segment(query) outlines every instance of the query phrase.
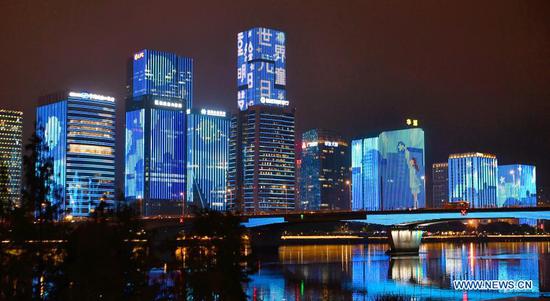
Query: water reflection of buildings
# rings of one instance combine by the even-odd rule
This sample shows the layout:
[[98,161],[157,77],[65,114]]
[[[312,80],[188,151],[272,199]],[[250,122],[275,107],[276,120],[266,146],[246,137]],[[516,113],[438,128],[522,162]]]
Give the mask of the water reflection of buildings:
[[539,257],[538,255],[539,279],[539,291],[544,292],[550,292],[550,243],[545,244],[537,244],[538,251]]
[[339,300],[352,300],[352,295],[349,291],[346,286],[352,279],[352,252],[365,247],[361,245],[354,246],[348,245],[325,245],[323,246],[313,246],[281,247],[279,250],[279,257],[285,268],[284,273],[286,282],[285,287],[285,291],[293,291],[295,295],[295,300],[302,300],[306,295],[308,300],[331,300],[336,298]]
[[385,254],[388,245],[318,246],[288,246],[279,248],[279,262],[271,265],[264,265],[258,274],[253,276],[249,289],[249,295],[255,293],[259,300],[372,300],[384,296],[415,297],[419,300],[428,299],[447,300],[462,299],[466,296],[470,300],[493,298],[514,297],[514,294],[493,291],[473,292],[464,293],[452,289],[452,280],[533,280],[534,290],[521,295],[538,296],[538,291],[549,291],[548,275],[550,271],[548,259],[550,243],[510,243],[464,244],[439,243],[422,245],[420,256],[412,257],[391,258]]

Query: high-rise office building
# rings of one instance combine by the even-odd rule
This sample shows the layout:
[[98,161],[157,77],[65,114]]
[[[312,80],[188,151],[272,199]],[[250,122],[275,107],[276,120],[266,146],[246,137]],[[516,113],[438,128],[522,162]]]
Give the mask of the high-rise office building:
[[497,207],[533,207],[537,206],[536,168],[536,166],[520,164],[513,164],[509,165],[498,165],[498,196]]
[[0,167],[3,173],[0,178],[0,202],[4,205],[14,205],[18,203],[20,199],[21,187],[22,159],[22,146],[23,112],[11,110],[0,110]]
[[230,157],[228,177],[229,209],[234,211],[245,212],[290,211],[295,209],[295,183],[294,114],[293,109],[284,109],[261,106],[251,106],[246,111],[238,113],[232,120],[232,130],[230,146]]
[[449,202],[468,201],[471,208],[489,208],[497,206],[497,179],[498,173],[497,166],[497,159],[495,155],[476,152],[471,153],[451,154],[448,160]]
[[300,175],[298,179],[300,194],[300,209],[305,210],[347,210],[351,209],[350,200],[351,187],[350,170],[350,162],[349,145],[347,141],[340,136],[331,133],[325,130],[313,129],[302,134],[301,166]]
[[38,136],[42,138],[47,146],[45,153],[39,155],[43,158],[51,158],[53,165],[53,182],[50,188],[55,198],[51,201],[59,208],[62,216],[87,217],[102,200],[111,205],[114,197],[115,165],[115,101],[113,97],[84,92],[64,92],[40,98],[36,113],[36,131]]
[[128,201],[135,202],[144,216],[165,215],[182,215],[186,189],[185,178],[186,161],[186,108],[190,108],[193,98],[192,88],[193,68],[192,59],[165,52],[150,50],[144,50],[132,55],[128,65],[128,95],[126,107],[125,182],[125,195]]
[[285,33],[276,30],[265,28],[254,28],[237,34],[237,80],[238,92],[237,99],[240,112],[232,119],[228,181],[229,204],[230,210],[246,212],[285,211],[293,210],[295,206],[295,147],[294,110],[289,107],[289,102],[286,97],[286,72]]
[[424,131],[420,128],[410,128],[408,129],[382,132],[378,137],[360,139],[352,141],[352,210],[390,210],[416,208],[425,208],[425,175],[424,142]]
[[226,112],[217,110],[203,109],[193,109],[188,111],[187,116],[187,145],[188,149],[187,160],[187,204],[192,205],[198,208],[206,208],[214,210],[225,210],[227,199],[227,175],[229,151],[230,118],[226,116]]
[[449,194],[448,173],[448,162],[442,163],[434,163],[432,166],[432,185],[433,189],[432,194],[433,194],[432,203],[432,208],[442,208],[448,201]]

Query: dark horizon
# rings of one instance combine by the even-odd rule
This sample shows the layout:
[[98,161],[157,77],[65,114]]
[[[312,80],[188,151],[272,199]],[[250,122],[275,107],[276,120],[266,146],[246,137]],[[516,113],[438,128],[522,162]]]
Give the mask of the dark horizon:
[[[550,84],[550,2],[541,1],[519,2],[509,1],[396,3],[347,1],[334,5],[329,2],[239,1],[228,3],[221,1],[167,2],[153,6],[144,1],[113,3],[106,1],[84,3],[60,0],[45,2],[23,1],[4,1],[0,6],[4,13],[0,29],[5,44],[0,63],[5,69],[1,76],[0,108],[24,110],[25,138],[29,137],[34,119],[34,109],[40,96],[64,89],[83,90],[117,97],[118,139],[123,139],[123,126],[127,59],[140,49],[149,48],[174,52],[194,59],[194,80],[195,106],[236,111],[236,36],[238,32],[254,26],[277,28],[287,32],[287,89],[291,105],[296,107],[297,136],[311,128],[326,128],[340,133],[348,139],[376,135],[381,131],[405,127],[405,118],[417,118],[426,135],[426,174],[431,179],[431,163],[445,161],[449,153],[477,151],[497,154],[500,164],[524,163],[536,165],[538,170],[538,187],[550,187],[550,134]],[[118,171],[121,166],[122,144],[118,143]]]

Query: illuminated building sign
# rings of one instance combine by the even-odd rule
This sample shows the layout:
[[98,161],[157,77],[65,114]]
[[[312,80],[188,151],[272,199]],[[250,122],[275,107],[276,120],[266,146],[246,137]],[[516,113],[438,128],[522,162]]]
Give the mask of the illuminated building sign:
[[226,117],[226,113],[225,111],[215,110],[205,109],[201,109],[200,113],[203,115],[213,116],[220,117]]
[[339,145],[339,143],[334,141],[323,141],[319,142],[317,141],[313,141],[305,143],[307,142],[302,143],[302,148],[317,147],[319,144],[320,143],[324,144],[325,146],[332,147],[338,147]]
[[93,100],[99,100],[115,102],[115,98],[114,97],[96,94],[89,93],[85,92],[70,92],[69,95],[71,97],[86,99]]
[[414,119],[406,119],[406,124],[410,126],[414,126],[414,127],[418,126],[418,120]]
[[283,106],[287,106],[289,105],[289,101],[288,100],[280,99],[272,99],[263,97],[259,101],[263,104],[270,104]]
[[134,60],[137,60],[144,57],[144,52],[138,52],[140,53],[136,53],[134,56]]
[[311,142],[303,143],[304,147],[306,148],[310,147],[314,147],[318,146],[318,142],[314,141],[316,142]]
[[181,108],[183,107],[182,103],[172,102],[165,101],[159,100],[155,100],[154,103],[155,105],[160,106],[176,108]]
[[326,141],[324,142],[325,146],[336,147],[340,146],[339,145],[339,143],[337,142],[330,141]]

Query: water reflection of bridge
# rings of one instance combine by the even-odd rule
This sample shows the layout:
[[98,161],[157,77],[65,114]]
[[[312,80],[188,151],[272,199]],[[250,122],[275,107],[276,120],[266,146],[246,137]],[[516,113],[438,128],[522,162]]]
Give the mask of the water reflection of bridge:
[[285,246],[279,248],[279,264],[272,266],[265,265],[252,279],[248,290],[255,290],[258,296],[272,296],[264,300],[301,300],[300,294],[313,300],[322,295],[327,299],[354,300],[372,299],[373,297],[388,295],[404,297],[429,298],[447,300],[462,299],[466,293],[467,299],[482,299],[509,298],[516,295],[510,293],[496,292],[469,292],[455,291],[452,287],[452,280],[533,280],[534,288],[533,292],[523,292],[518,295],[538,297],[540,291],[549,291],[548,272],[550,242],[539,243],[500,243],[478,244],[474,243],[462,244],[436,243],[427,244],[422,247],[420,256],[390,257],[384,253],[387,246],[379,245]]

